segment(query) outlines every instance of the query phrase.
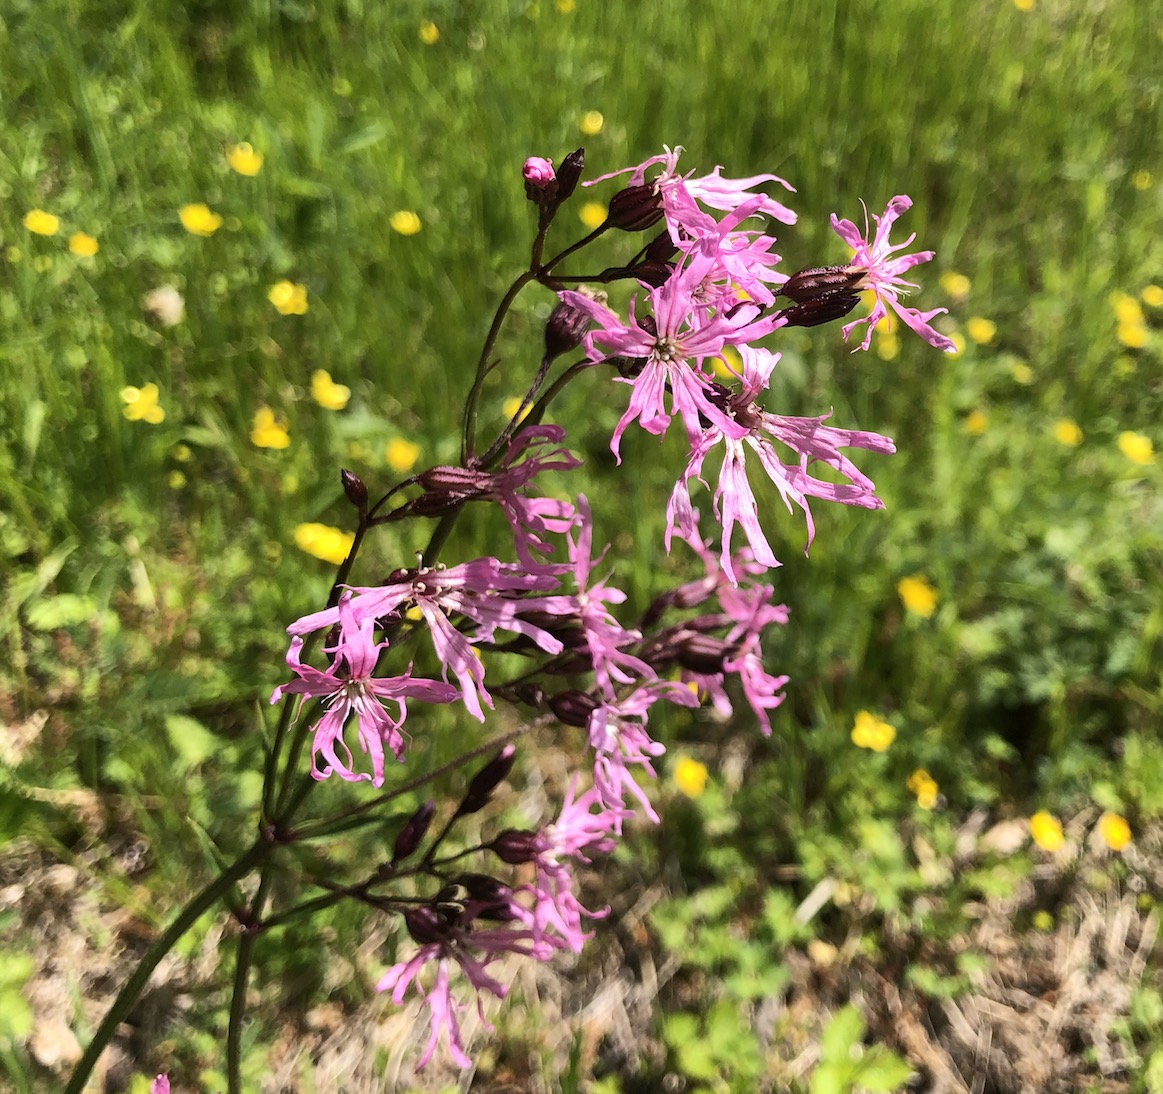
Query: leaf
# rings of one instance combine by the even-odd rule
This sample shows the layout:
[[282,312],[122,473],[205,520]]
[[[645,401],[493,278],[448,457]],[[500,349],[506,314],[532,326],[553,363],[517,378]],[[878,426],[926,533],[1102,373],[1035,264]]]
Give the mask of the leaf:
[[385,140],[388,134],[386,126],[382,123],[378,122],[370,125],[349,137],[339,145],[339,152],[343,154],[351,154],[375,145]]
[[215,736],[199,722],[189,716],[177,714],[165,717],[165,726],[172,745],[184,768],[191,769],[199,765],[212,755],[219,745]]
[[854,1077],[856,1083],[861,1087],[876,1094],[895,1091],[911,1077],[913,1070],[906,1061],[883,1046],[878,1045],[868,1050],[857,1066]]
[[859,1043],[865,1030],[865,1023],[859,1011],[851,1004],[837,1012],[824,1031],[821,1038],[821,1059],[828,1062],[850,1061],[852,1046]]
[[72,594],[62,594],[54,597],[36,599],[28,604],[25,611],[26,622],[33,629],[45,632],[85,623],[92,619],[98,610],[95,602],[89,597]]

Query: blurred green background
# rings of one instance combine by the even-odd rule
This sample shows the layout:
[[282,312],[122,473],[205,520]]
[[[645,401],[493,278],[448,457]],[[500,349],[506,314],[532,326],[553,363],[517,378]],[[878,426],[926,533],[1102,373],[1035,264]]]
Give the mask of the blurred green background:
[[[883,514],[816,505],[817,539],[805,560],[803,527],[770,495],[764,521],[784,567],[773,578],[792,619],[770,649],[772,669],[793,677],[769,742],[748,723],[666,722],[670,753],[707,766],[709,787],[688,799],[664,761],[661,790],[674,812],[606,877],[664,878],[669,902],[652,936],[663,952],[684,952],[700,915],[715,924],[711,971],[740,960],[760,907],[771,930],[744,1001],[797,988],[785,949],[860,937],[864,959],[882,963],[890,917],[917,951],[962,936],[983,881],[956,888],[917,867],[915,833],[948,858],[964,825],[1052,812],[1081,844],[1101,811],[1127,817],[1149,877],[1163,805],[1160,680],[1163,518],[1158,462],[1163,314],[1163,158],[1160,154],[1163,8],[1159,3],[863,2],[449,2],[8,0],[0,14],[0,622],[0,708],[8,725],[0,799],[0,857],[39,855],[80,865],[103,899],[153,924],[207,876],[200,832],[229,848],[246,837],[259,787],[261,748],[255,711],[283,675],[284,625],[323,602],[334,569],[295,545],[300,525],[353,526],[337,475],[347,465],[374,487],[457,454],[460,403],[498,298],[526,259],[534,218],[520,182],[522,160],[584,147],[591,177],[683,144],[683,168],[786,177],[800,223],[778,232],[786,271],[844,259],[827,217],[879,212],[899,192],[916,202],[899,227],[938,258],[917,270],[919,308],[948,307],[939,325],[965,348],[946,358],[914,338],[878,334],[871,353],[852,356],[834,326],[772,340],[785,355],[767,408],[893,435],[899,454],[858,459],[888,504]],[[664,503],[682,453],[629,433],[620,470],[607,451],[625,392],[586,376],[554,414],[587,464],[579,479],[625,566],[618,578],[641,606],[680,566],[660,561]],[[678,992],[658,999],[660,1056],[572,1070],[576,1089],[653,1089],[650,1066],[682,1072],[695,1089],[754,1089],[773,1080],[770,1043],[736,1012],[730,987],[726,1013]],[[250,1052],[256,1076],[284,1016],[327,996],[321,952],[270,954]],[[483,408],[487,424],[529,383],[551,297],[535,290],[519,301]],[[141,1071],[175,1059],[213,1090],[222,999],[211,995],[167,1035],[166,1060],[140,1045]],[[0,1064],[15,1090],[54,1088],[29,1046],[32,1010],[0,1025]],[[39,945],[18,908],[2,912],[11,1012]],[[1163,1009],[1140,1003],[1123,1040],[1146,1090]],[[410,562],[425,532],[395,525],[374,545],[363,579]],[[514,1034],[531,1090],[565,1088],[563,1063]],[[831,914],[790,928],[790,914],[823,879],[847,888]],[[897,737],[883,754],[856,747],[849,736],[861,709],[892,725]],[[1029,847],[997,860],[1011,890],[1046,871],[1046,854]],[[789,1078],[822,1091],[905,1081],[886,1054],[883,1076]],[[1092,882],[1122,890],[1137,867],[1108,853]],[[719,1061],[684,1059],[674,1046],[712,1038],[736,1046]],[[467,520],[446,561],[479,553],[488,527]],[[352,948],[364,924],[330,923],[327,954]],[[148,870],[127,871],[119,850],[137,842],[153,849]],[[926,810],[906,784],[919,768],[940,788]],[[945,973],[914,987],[932,998],[967,986]],[[170,286],[184,312],[171,326],[152,294]],[[831,1048],[866,1036],[840,1009]],[[561,245],[587,230],[569,207],[554,230]],[[888,1026],[874,1037],[922,1068]],[[624,254],[603,240],[585,271]],[[357,976],[340,998],[353,1006],[369,993]],[[266,407],[275,425],[255,443],[256,415]],[[286,993],[288,967],[312,986]],[[609,200],[613,183],[574,200]],[[92,1022],[65,1015],[83,1041]]]

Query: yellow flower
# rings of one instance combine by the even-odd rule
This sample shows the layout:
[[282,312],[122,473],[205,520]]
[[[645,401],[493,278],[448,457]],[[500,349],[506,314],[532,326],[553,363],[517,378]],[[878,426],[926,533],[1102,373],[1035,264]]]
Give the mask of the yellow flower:
[[988,319],[976,316],[968,319],[966,323],[966,332],[969,338],[978,345],[988,345],[994,339],[997,329],[996,323]]
[[183,226],[189,233],[204,237],[212,236],[221,225],[223,219],[219,214],[215,213],[204,203],[193,203],[182,206],[179,210],[179,217]]
[[592,110],[584,114],[580,120],[579,127],[584,136],[595,136],[601,132],[604,127],[604,117],[600,111]]
[[390,469],[398,473],[406,473],[414,467],[420,454],[420,446],[403,438],[396,437],[388,442],[385,449],[385,460]]
[[917,574],[900,580],[897,584],[897,591],[906,611],[924,618],[933,616],[938,600],[938,593],[923,575]]
[[345,531],[318,523],[303,523],[294,528],[293,539],[296,546],[309,555],[337,566],[344,562],[354,541],[354,533]]
[[862,748],[866,748],[876,752],[885,752],[895,739],[896,731],[892,725],[870,713],[863,710],[857,713],[850,736],[853,743]]
[[1154,462],[1153,446],[1150,438],[1136,432],[1124,431],[1117,438],[1118,447],[1124,456],[1133,463],[1140,465],[1148,465]]
[[1033,383],[1035,378],[1034,370],[1027,363],[1022,361],[1018,361],[1013,364],[1010,371],[1013,379],[1016,383],[1027,386]]
[[123,387],[120,392],[120,397],[126,405],[123,409],[123,414],[129,421],[144,421],[149,424],[159,424],[165,419],[165,412],[158,402],[160,392],[158,386],[150,381],[140,388],[132,386]]
[[1141,349],[1147,344],[1148,333],[1145,323],[1118,323],[1116,331],[1117,340],[1124,346],[1131,349]]
[[426,45],[433,45],[440,39],[440,33],[438,28],[435,23],[429,20],[426,20],[420,23],[419,32],[419,37],[421,42]]
[[1027,13],[1034,9],[1036,0],[1013,0],[1015,6],[1020,12]]
[[1098,830],[1104,843],[1113,851],[1120,852],[1131,842],[1132,836],[1129,824],[1121,815],[1110,813],[1103,813],[1098,823]]
[[1083,432],[1074,420],[1067,418],[1057,421],[1053,430],[1055,439],[1061,444],[1068,447],[1077,447],[1083,439]]
[[350,398],[351,392],[349,387],[334,382],[327,370],[319,369],[312,372],[311,383],[311,391],[312,397],[317,404],[325,409],[338,411],[345,408]]
[[1150,171],[1145,169],[1141,169],[1136,171],[1132,174],[1131,181],[1134,188],[1140,191],[1145,191],[1152,185],[1152,176]]
[[231,169],[244,176],[252,177],[258,174],[263,164],[263,156],[255,151],[249,142],[241,142],[229,147],[226,153],[226,160]]
[[47,236],[55,235],[58,231],[60,226],[59,217],[40,209],[32,209],[23,218],[24,227],[35,234]]
[[70,252],[78,257],[92,257],[99,251],[99,244],[96,238],[84,232],[77,232],[70,237],[68,244]]
[[254,416],[250,438],[253,444],[259,447],[278,449],[286,449],[290,443],[290,439],[285,422],[277,419],[273,410],[266,406],[262,406],[256,412]]
[[555,6],[558,12],[562,14],[571,14],[575,9],[575,0],[556,0]]
[[599,202],[590,201],[583,204],[579,211],[579,217],[584,226],[592,230],[601,226],[607,218],[607,207]]
[[889,361],[895,360],[899,354],[900,344],[899,339],[895,332],[891,331],[877,335],[875,342],[877,356],[882,360]]
[[288,280],[280,280],[268,291],[268,299],[281,315],[301,315],[306,313],[308,309],[306,285],[299,283],[294,283]]
[[421,220],[415,212],[406,210],[400,210],[393,213],[389,219],[390,227],[399,234],[406,236],[416,235],[422,228]]
[[511,419],[520,411],[522,422],[527,416],[532,408],[532,404],[521,411],[522,404],[524,401],[522,397],[518,396],[513,396],[504,400],[502,407],[502,412],[506,418]]
[[172,469],[168,474],[167,479],[168,486],[173,490],[180,490],[187,484],[187,476],[180,470],[176,469]]
[[171,454],[174,459],[179,462],[189,462],[193,457],[193,451],[189,446],[183,443],[178,443],[172,450]]
[[725,346],[721,351],[721,357],[714,358],[711,363],[714,375],[720,380],[727,382],[737,381],[742,372],[742,360],[737,350],[732,346]]
[[1121,291],[1113,291],[1108,298],[1119,324],[1141,325],[1146,321],[1139,301],[1131,295]]
[[673,775],[675,784],[682,794],[692,799],[699,797],[704,792],[708,778],[708,769],[704,764],[685,756],[680,756],[676,762]]
[[988,426],[989,420],[988,415],[983,411],[979,409],[975,409],[965,418],[965,427],[968,433],[975,436],[984,433]]
[[913,772],[906,783],[907,787],[916,797],[919,806],[926,810],[932,810],[936,805],[939,792],[939,786],[926,769],[920,768]]
[[1163,307],[1163,287],[1152,284],[1145,287],[1140,294],[1141,300],[1151,308],[1159,308]]
[[1059,820],[1046,811],[1038,811],[1029,820],[1031,837],[1036,845],[1043,850],[1051,853],[1060,850],[1064,844],[1064,838],[1062,826]]
[[946,271],[940,275],[939,282],[941,286],[948,295],[959,302],[968,296],[971,289],[970,279],[965,275],[952,271]]

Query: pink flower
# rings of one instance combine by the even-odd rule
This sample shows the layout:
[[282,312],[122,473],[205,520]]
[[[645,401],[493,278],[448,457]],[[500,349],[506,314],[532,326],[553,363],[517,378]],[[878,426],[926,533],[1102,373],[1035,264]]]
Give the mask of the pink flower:
[[[377,789],[384,783],[385,745],[402,763],[406,737],[401,730],[407,714],[405,698],[415,698],[430,702],[448,703],[457,697],[457,690],[444,682],[410,678],[410,669],[401,677],[378,677],[374,675],[380,652],[389,644],[373,642],[374,618],[357,621],[350,592],[343,595],[338,606],[340,633],[329,669],[325,672],[301,663],[302,637],[293,638],[285,660],[298,678],[275,689],[270,702],[279,702],[285,693],[324,698],[327,710],[314,729],[312,776],[320,781],[334,772],[347,781],[370,779]],[[345,726],[352,713],[357,717],[360,746],[371,762],[371,774],[354,772],[352,754],[343,737]],[[397,712],[394,718],[383,705],[390,700],[396,704]],[[326,763],[321,769],[320,755]]]
[[[555,944],[535,941],[531,931],[506,928],[473,928],[471,923],[460,924],[443,921],[425,906],[405,913],[410,933],[421,945],[412,957],[391,967],[376,985],[376,991],[391,991],[394,1004],[400,1005],[413,983],[423,997],[430,1019],[430,1038],[417,1066],[422,1068],[429,1062],[442,1035],[446,1036],[450,1055],[461,1068],[471,1067],[472,1061],[465,1052],[457,1015],[466,1005],[453,996],[450,986],[450,969],[458,965],[474,990],[480,1019],[487,1029],[493,1029],[485,1019],[480,993],[485,991],[503,999],[509,988],[487,973],[487,965],[504,953],[518,953],[544,961],[554,952]],[[434,981],[426,991],[418,979],[423,969],[435,964]]]
[[543,189],[556,179],[555,173],[551,161],[541,157],[528,157],[523,166],[523,176],[526,182]]
[[[745,344],[767,335],[786,321],[777,314],[762,318],[756,305],[742,303],[726,312],[704,319],[698,294],[704,288],[704,281],[719,258],[718,237],[707,234],[694,245],[683,264],[662,287],[650,289],[653,317],[641,322],[636,319],[632,301],[628,325],[606,306],[574,291],[561,292],[561,299],[589,315],[602,328],[585,335],[589,359],[598,363],[613,355],[642,360],[636,377],[619,381],[633,385],[629,406],[614,431],[610,447],[620,461],[620,436],[636,418],[644,429],[656,435],[665,434],[674,412],[681,416],[692,444],[703,429],[700,419],[707,419],[728,434],[737,428],[711,399],[712,379],[701,369],[705,359],[718,357],[725,346]],[[672,410],[668,410],[664,401],[669,390]]]
[[509,833],[529,842],[529,851],[518,859],[534,863],[537,873],[534,883],[523,888],[534,895],[535,901],[532,911],[514,907],[539,941],[549,932],[558,937],[575,952],[580,952],[588,935],[582,930],[581,917],[600,918],[608,913],[608,908],[593,912],[583,907],[573,892],[572,862],[590,863],[587,853],[609,853],[616,845],[610,834],[618,826],[619,816],[604,806],[593,787],[576,799],[577,775],[571,781],[557,821],[544,827],[537,833]]
[[[683,177],[677,173],[677,161],[683,149],[677,145],[673,150],[665,148],[664,153],[649,158],[637,166],[602,176],[583,185],[592,185],[621,174],[630,173],[629,186],[644,185],[647,169],[659,163],[661,170],[652,182],[653,189],[661,196],[672,236],[677,242],[689,208],[682,201],[683,193],[710,208],[728,212],[757,195],[748,192],[761,182],[773,181],[793,192],[793,188],[784,180],[772,174],[761,174],[742,179],[725,179],[720,176],[721,167],[717,165],[709,175],[696,177],[693,170]],[[768,196],[763,195],[757,211],[787,224],[794,224],[797,218],[794,212]]]
[[[823,426],[827,416],[804,418],[773,415],[756,406],[754,400],[766,389],[779,356],[760,348],[741,346],[739,350],[743,363],[743,381],[739,392],[725,394],[724,409],[731,422],[731,430],[724,430],[712,419],[692,444],[688,466],[673,491],[668,505],[667,550],[676,531],[689,540],[695,536],[695,516],[689,493],[692,480],[701,477],[705,457],[721,442],[724,450],[719,479],[712,501],[722,528],[721,567],[730,580],[734,581],[731,540],[736,523],[741,526],[757,562],[769,567],[779,565],[758,520],[759,509],[746,470],[746,452],[751,449],[791,510],[793,503],[803,509],[808,527],[808,546],[815,534],[807,498],[815,497],[871,509],[883,508],[883,502],[875,494],[875,485],[840,452],[841,447],[858,447],[882,453],[895,452],[891,440],[878,434]],[[823,463],[848,481],[839,485],[813,477],[808,471],[812,462]],[[794,464],[782,463],[773,445],[774,440],[791,449],[799,459]]]
[[[559,616],[572,610],[572,598],[526,596],[531,592],[542,592],[556,587],[564,566],[502,564],[495,558],[486,557],[452,567],[399,571],[382,587],[355,588],[349,607],[356,625],[390,616],[398,618],[414,606],[419,610],[444,669],[446,680],[450,672],[458,682],[460,696],[471,714],[483,722],[482,702],[491,707],[493,703],[484,686],[484,666],[473,650],[474,644],[491,642],[499,628],[523,635],[549,654],[561,653],[562,643],[547,631],[522,617],[519,613],[540,611]],[[305,616],[286,629],[295,636],[332,626],[341,619],[338,606]],[[452,623],[453,615],[475,622],[476,628],[468,636]]]
[[867,223],[863,236],[852,221],[838,219],[834,213],[831,218],[832,228],[854,252],[848,268],[853,272],[863,269],[866,275],[852,286],[853,291],[872,289],[876,297],[872,311],[868,315],[845,326],[842,331],[846,340],[854,329],[862,325],[867,327],[864,340],[858,348],[868,350],[875,325],[887,315],[886,302],[904,323],[930,344],[947,352],[955,352],[956,348],[952,340],[936,331],[928,322],[934,317],[947,311],[943,307],[924,312],[902,306],[898,298],[917,286],[900,276],[913,266],[931,260],[935,252],[927,251],[893,257],[893,253],[908,247],[915,238],[915,232],[903,242],[894,246],[889,244],[888,236],[892,225],[899,216],[912,206],[911,198],[899,194],[891,199],[882,217],[872,216],[877,225],[875,238],[869,242]]
[[150,1094],[170,1094],[170,1085],[167,1074],[158,1074],[152,1082],[150,1086]]

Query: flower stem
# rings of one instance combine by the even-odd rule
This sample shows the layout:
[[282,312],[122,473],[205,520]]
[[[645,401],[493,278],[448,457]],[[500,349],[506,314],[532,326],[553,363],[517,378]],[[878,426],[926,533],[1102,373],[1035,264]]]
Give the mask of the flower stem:
[[170,926],[143,956],[134,972],[119,993],[95,1032],[62,1094],[81,1094],[91,1073],[103,1051],[112,1040],[119,1025],[129,1015],[157,965],[204,913],[215,904],[232,885],[247,873],[270,852],[272,846],[259,839],[224,872],[204,887],[186,906]]
[[[241,1036],[246,1005],[247,987],[250,969],[253,962],[253,950],[258,936],[255,930],[247,929],[240,935],[235,968],[227,1040],[227,1077],[229,1094],[241,1094]],[[269,864],[264,864],[260,877],[258,888],[251,905],[251,921],[258,921],[272,878]]]

